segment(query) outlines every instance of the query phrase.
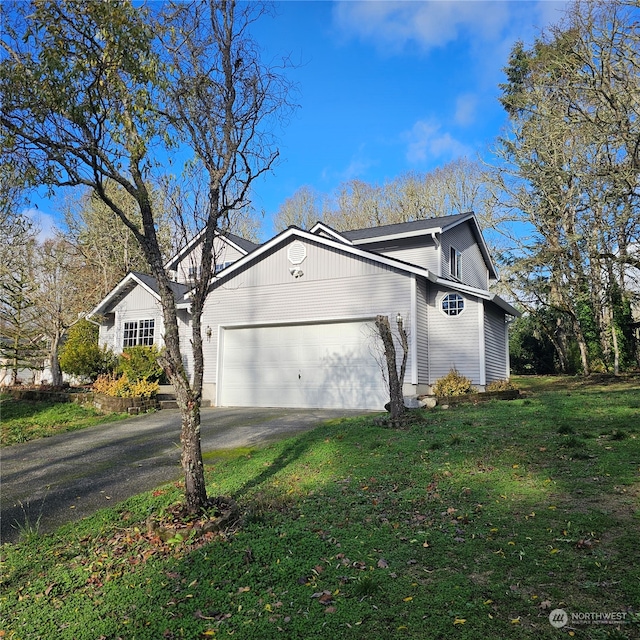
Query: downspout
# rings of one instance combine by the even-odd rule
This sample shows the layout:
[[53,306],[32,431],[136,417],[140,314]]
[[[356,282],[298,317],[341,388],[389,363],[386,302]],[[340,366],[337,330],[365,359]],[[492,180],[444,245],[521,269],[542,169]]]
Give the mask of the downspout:
[[479,360],[480,386],[485,387],[486,385],[486,346],[485,323],[485,314],[484,301],[478,298],[478,322],[479,344]]
[[431,237],[437,249],[437,276],[440,277],[442,276],[442,263],[441,246],[441,242],[439,236],[439,231],[431,231]]
[[410,339],[411,369],[411,385],[418,385],[418,365],[417,361],[418,351],[417,329],[418,325],[417,310],[417,278],[416,274],[411,274],[410,313],[411,330]]

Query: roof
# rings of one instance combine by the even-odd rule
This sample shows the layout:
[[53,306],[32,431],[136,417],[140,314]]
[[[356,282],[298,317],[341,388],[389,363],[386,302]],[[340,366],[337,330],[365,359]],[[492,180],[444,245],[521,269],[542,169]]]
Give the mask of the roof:
[[[108,308],[116,303],[132,290],[136,286],[141,286],[157,299],[160,300],[160,295],[157,280],[152,276],[138,272],[129,272],[116,286],[88,315],[88,317],[105,313]],[[176,305],[184,304],[187,301],[186,296],[190,289],[188,286],[174,282],[169,282],[169,286],[173,292]]]
[[375,227],[341,232],[344,237],[351,241],[366,240],[378,240],[392,236],[402,236],[419,232],[441,232],[476,216],[471,212],[460,214],[423,219],[413,221],[397,223]]
[[[216,235],[223,238],[235,248],[245,255],[261,246],[228,231],[217,231]],[[206,229],[203,229],[195,236],[165,264],[165,269],[172,270],[176,268],[177,264],[189,254],[201,241]]]
[[442,216],[392,224],[341,232],[336,231],[323,223],[317,223],[310,231],[316,235],[322,234],[335,239],[341,239],[345,242],[354,245],[365,245],[425,235],[441,234],[457,226],[466,222],[470,223],[491,277],[497,280],[498,276],[497,270],[492,260],[474,212],[467,212],[448,216]]
[[[406,273],[418,275],[427,279],[432,282],[449,288],[456,291],[465,292],[496,304],[510,315],[519,316],[519,312],[504,300],[491,292],[440,277],[426,269],[392,257],[387,256],[365,249],[343,240],[302,230],[295,226],[292,226],[281,232],[251,253],[246,255],[235,262],[215,276],[210,286],[210,291],[234,275],[237,271],[245,268],[253,262],[259,262],[262,256],[267,255],[278,245],[294,238],[311,240],[322,245],[382,264]],[[466,214],[471,216],[475,221],[475,214]]]

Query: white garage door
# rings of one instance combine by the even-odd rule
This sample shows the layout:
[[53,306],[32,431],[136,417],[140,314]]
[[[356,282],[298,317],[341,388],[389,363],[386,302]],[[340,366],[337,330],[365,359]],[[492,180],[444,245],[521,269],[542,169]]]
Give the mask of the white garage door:
[[368,322],[347,322],[326,324],[275,326],[229,329],[224,330],[222,364],[219,379],[221,385],[219,404],[223,406],[247,406],[369,409],[382,410],[388,396],[379,366],[373,354],[374,330],[373,324]]

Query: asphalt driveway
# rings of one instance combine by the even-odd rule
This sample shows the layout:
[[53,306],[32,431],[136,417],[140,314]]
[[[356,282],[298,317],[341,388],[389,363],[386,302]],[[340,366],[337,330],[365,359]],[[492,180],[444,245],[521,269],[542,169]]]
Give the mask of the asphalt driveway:
[[[100,509],[167,482],[181,478],[180,457],[180,415],[178,410],[164,410],[159,412],[8,447],[1,450],[0,483],[0,539],[4,542],[14,542],[20,534],[16,523],[35,523],[40,516],[40,532],[47,532],[66,522],[81,519]],[[340,410],[311,410],[255,408],[203,408],[201,436],[203,453],[221,449],[259,446],[312,428],[325,420],[359,413]]]

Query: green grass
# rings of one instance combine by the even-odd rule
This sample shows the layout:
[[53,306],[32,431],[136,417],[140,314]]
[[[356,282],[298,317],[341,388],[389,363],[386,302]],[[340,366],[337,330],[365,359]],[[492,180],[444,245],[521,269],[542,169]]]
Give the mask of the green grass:
[[1,434],[1,445],[6,446],[83,428],[101,423],[109,422],[127,417],[127,414],[111,414],[105,415],[91,408],[72,403],[61,403],[42,401],[34,401],[16,400],[7,395],[1,395],[0,400]]
[[[49,535],[2,547],[1,629],[5,638],[234,638],[264,640],[275,638],[491,638],[640,638],[640,390],[634,380],[571,387],[557,383],[539,390],[527,379],[527,396],[512,402],[497,401],[416,414],[416,423],[400,431],[376,426],[371,418],[336,420],[303,435],[261,449],[211,458],[207,473],[209,494],[234,496],[245,512],[244,525],[230,535],[183,543],[163,543],[146,532],[145,518],[181,500],[181,488],[172,484],[134,498]],[[549,625],[549,612],[560,607],[573,614],[625,612],[625,625],[572,624],[560,631]]]

